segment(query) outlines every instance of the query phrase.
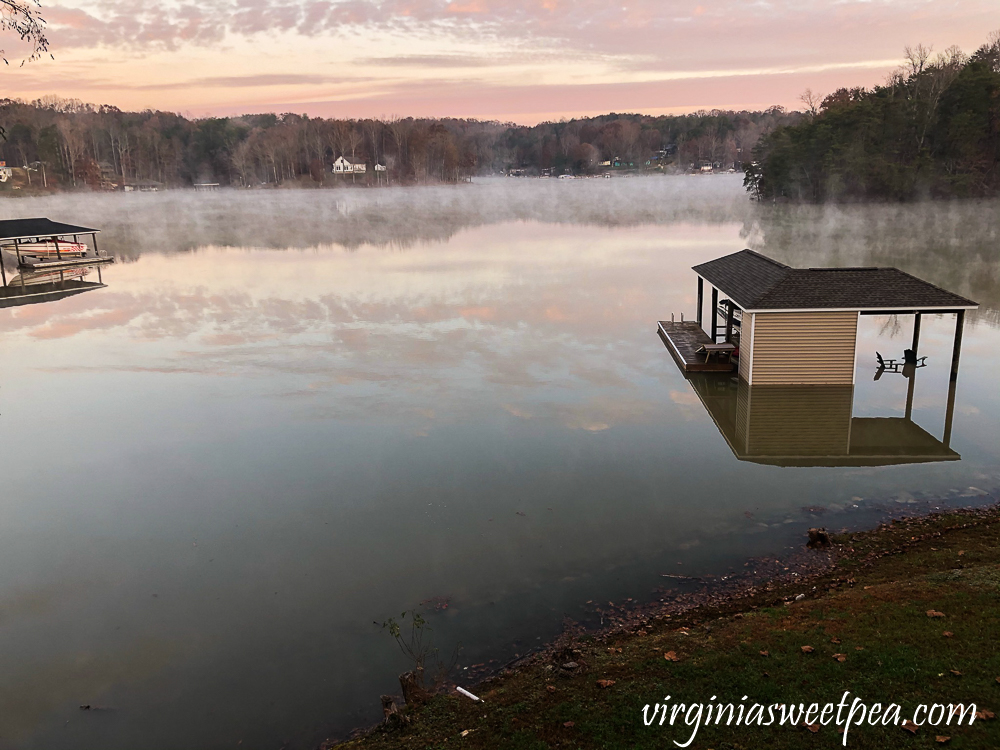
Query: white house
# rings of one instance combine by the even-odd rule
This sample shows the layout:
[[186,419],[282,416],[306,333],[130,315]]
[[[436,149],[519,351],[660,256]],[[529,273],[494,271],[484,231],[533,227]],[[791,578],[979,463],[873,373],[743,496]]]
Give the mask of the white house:
[[386,172],[388,168],[384,165],[376,163],[374,166],[374,170],[377,172]]
[[336,174],[365,173],[367,169],[367,165],[364,161],[356,160],[349,157],[341,156],[333,162],[332,172]]

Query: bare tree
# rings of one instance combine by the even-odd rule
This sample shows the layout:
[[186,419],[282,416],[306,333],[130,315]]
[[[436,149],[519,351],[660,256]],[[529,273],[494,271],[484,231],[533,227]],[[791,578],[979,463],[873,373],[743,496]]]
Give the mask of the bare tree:
[[[48,50],[48,41],[44,32],[45,21],[40,14],[40,2],[36,0],[0,0],[0,31],[11,31],[18,35],[21,41],[29,43],[32,47],[32,51],[27,60],[35,60]],[[4,51],[0,49],[0,56],[4,56]],[[3,57],[5,64],[10,63]],[[22,60],[22,66],[26,60]]]
[[926,47],[922,44],[918,44],[915,48],[905,47],[904,52],[905,60],[909,67],[909,71],[911,76],[919,75],[924,70],[933,48]]
[[241,186],[246,187],[250,186],[250,177],[253,166],[253,146],[250,137],[238,143],[232,150],[231,157],[232,165],[240,177]]
[[799,97],[800,101],[805,105],[807,114],[813,119],[818,113],[824,96],[813,92],[811,88],[807,88]]
[[62,146],[65,160],[69,169],[72,183],[76,187],[76,164],[84,151],[85,143],[73,121],[68,119],[62,119],[57,122],[57,127],[62,139]]

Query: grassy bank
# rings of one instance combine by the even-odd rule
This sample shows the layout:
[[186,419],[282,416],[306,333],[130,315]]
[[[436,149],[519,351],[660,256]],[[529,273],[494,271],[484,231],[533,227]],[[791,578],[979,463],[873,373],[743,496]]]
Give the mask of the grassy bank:
[[[976,703],[982,714],[971,726],[921,726],[915,733],[896,725],[851,727],[848,746],[891,748],[1000,748],[1000,721],[988,717],[1000,708],[1000,552],[1000,512],[993,508],[895,522],[873,531],[834,537],[836,563],[826,572],[721,601],[678,615],[655,615],[629,633],[580,637],[472,689],[484,699],[478,703],[450,691],[415,709],[407,709],[408,723],[381,727],[341,746],[369,750],[385,748],[661,748],[688,741],[692,731],[678,715],[676,726],[644,726],[643,707],[671,697],[668,705],[713,702],[759,704],[838,703],[845,690],[867,703],[900,704],[902,721],[910,718],[917,704]],[[841,747],[843,738],[835,725],[751,727],[713,724],[702,725],[690,747],[703,749]]]

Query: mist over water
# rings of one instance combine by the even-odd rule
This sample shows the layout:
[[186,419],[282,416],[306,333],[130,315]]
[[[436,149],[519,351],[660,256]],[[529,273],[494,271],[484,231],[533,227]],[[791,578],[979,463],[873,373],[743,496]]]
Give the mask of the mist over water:
[[[1000,396],[992,380],[1000,356],[997,204],[821,207],[759,206],[747,200],[737,175],[610,180],[489,180],[452,187],[410,189],[77,195],[0,202],[3,217],[39,216],[101,228],[100,247],[124,260],[102,270],[107,287],[50,303],[0,310],[1,564],[6,573],[0,589],[0,748],[304,748],[380,718],[378,695],[397,690],[396,676],[409,666],[374,623],[431,599],[448,607],[424,607],[443,654],[459,646],[457,680],[474,664],[503,662],[557,634],[566,616],[596,624],[590,601],[655,600],[664,573],[723,574],[752,555],[775,555],[800,544],[807,526],[859,527],[896,513],[982,502],[1000,486]],[[950,446],[962,460],[879,466],[783,467],[739,459],[656,335],[656,320],[694,312],[694,264],[747,246],[793,265],[895,265],[983,303],[967,325]],[[853,417],[900,416],[908,382],[896,374],[873,381],[875,351],[898,356],[910,341],[909,318],[862,318]],[[939,441],[945,420],[954,318],[925,315],[913,421]],[[81,703],[112,708],[106,712],[79,712]]]
[[378,189],[169,191],[158,193],[65,193],[41,198],[0,200],[0,218],[20,218],[30,214],[102,228],[101,249],[127,260],[146,252],[185,252],[208,246],[279,249],[337,245],[354,250],[362,246],[405,248],[420,242],[445,242],[461,229],[510,222],[533,222],[610,228],[690,222],[705,224],[742,223],[740,243],[795,266],[821,258],[824,265],[897,265],[976,299],[993,310],[1000,308],[1000,200],[986,200],[826,206],[752,203],[742,186],[742,174],[573,180],[545,179],[480,178],[471,184]]
[[366,245],[404,247],[423,241],[445,241],[461,229],[512,221],[523,221],[617,227],[688,220],[712,223],[743,220],[752,211],[738,175],[719,175],[712,178],[635,178],[582,180],[486,178],[464,185],[366,189],[244,191],[235,189],[202,192],[177,190],[160,193],[103,194],[62,194],[39,199],[0,202],[0,219],[22,216],[26,204],[41,215],[101,226],[103,246],[124,258],[148,251],[167,252],[191,250],[204,245],[273,248],[300,248],[334,244],[350,248]]

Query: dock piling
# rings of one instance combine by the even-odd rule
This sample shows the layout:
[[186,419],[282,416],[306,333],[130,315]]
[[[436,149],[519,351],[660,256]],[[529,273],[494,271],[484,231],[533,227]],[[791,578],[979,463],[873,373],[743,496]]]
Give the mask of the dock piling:
[[699,275],[697,282],[697,304],[696,321],[700,327],[703,321],[702,310],[703,306],[704,284],[703,280]]

